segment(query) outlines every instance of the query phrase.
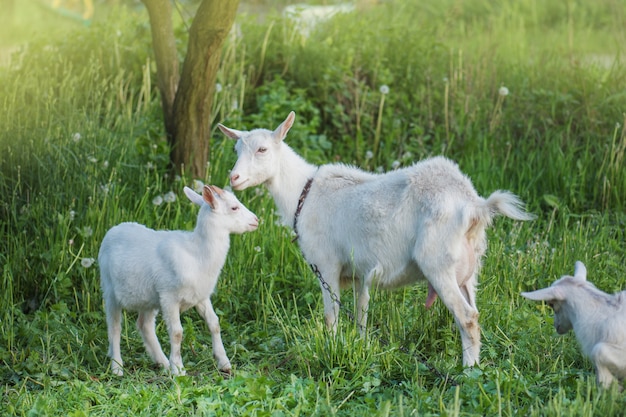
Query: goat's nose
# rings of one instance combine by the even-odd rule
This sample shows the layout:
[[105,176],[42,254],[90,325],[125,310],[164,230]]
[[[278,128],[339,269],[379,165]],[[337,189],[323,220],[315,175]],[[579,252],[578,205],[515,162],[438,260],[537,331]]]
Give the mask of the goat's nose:
[[235,182],[240,178],[239,174],[234,174],[232,175],[231,175],[230,179],[231,185]]

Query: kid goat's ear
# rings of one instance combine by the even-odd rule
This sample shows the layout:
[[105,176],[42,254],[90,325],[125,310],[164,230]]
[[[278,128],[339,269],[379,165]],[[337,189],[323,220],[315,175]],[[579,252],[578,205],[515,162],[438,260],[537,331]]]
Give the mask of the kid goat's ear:
[[202,197],[204,201],[205,202],[210,206],[212,210],[216,210],[215,209],[218,203],[217,202],[217,194],[219,194],[214,191],[214,186],[205,185],[203,189],[203,193]]
[[272,134],[276,142],[280,142],[280,141],[284,140],[289,130],[293,125],[295,118],[295,112],[291,111],[287,117],[276,129]]
[[223,133],[229,138],[235,140],[237,140],[243,136],[244,132],[242,131],[237,130],[229,128],[221,124],[218,124],[218,127],[221,131]]
[[522,292],[521,295],[531,300],[536,301],[551,301],[555,300],[559,301],[563,301],[564,299],[563,295],[558,287],[550,287],[530,292]]
[[576,261],[575,266],[575,268],[574,277],[578,279],[585,280],[586,280],[587,271],[585,265],[580,261]]
[[200,206],[203,204],[203,200],[202,196],[201,196],[190,188],[185,186],[184,188],[184,192],[188,199],[193,203]]

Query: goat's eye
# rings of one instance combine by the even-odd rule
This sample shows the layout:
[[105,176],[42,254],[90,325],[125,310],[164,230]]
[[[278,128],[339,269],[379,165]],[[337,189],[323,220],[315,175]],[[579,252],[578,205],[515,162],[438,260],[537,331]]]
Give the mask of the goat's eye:
[[265,147],[260,147],[259,149],[258,147],[257,153],[261,153],[262,154],[266,152],[267,150],[267,148]]
[[231,211],[235,212],[239,210],[239,207],[237,206],[233,206],[232,208],[231,206]]

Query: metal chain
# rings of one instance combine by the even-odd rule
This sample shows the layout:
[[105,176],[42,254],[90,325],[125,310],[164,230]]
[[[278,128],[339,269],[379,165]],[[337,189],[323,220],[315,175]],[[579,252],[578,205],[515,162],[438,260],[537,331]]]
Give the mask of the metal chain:
[[[348,318],[351,322],[355,322],[361,332],[366,329],[359,322],[357,324],[353,313],[345,308],[341,302],[338,295],[332,291],[329,284],[325,281],[316,264],[308,264],[318,279],[322,288],[329,293],[331,299]],[[459,385],[455,380],[450,378],[428,363],[426,357],[420,352],[412,353],[403,344],[399,348],[400,351],[406,354],[415,356],[422,364],[439,378],[448,381],[454,386]],[[390,342],[386,339],[378,336],[379,343],[383,346],[389,345]]]

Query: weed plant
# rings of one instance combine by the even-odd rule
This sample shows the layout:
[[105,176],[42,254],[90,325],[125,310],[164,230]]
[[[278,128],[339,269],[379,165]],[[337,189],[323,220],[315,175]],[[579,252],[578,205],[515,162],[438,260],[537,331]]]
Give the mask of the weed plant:
[[[320,287],[293,242],[291,230],[281,225],[270,197],[262,188],[241,192],[239,198],[263,220],[259,232],[235,236],[213,302],[220,319],[224,341],[235,372],[231,379],[223,379],[212,360],[209,331],[195,311],[183,313],[185,377],[174,377],[152,365],[141,344],[132,313],[125,315],[122,345],[126,374],[115,378],[108,370],[106,327],[97,266],[97,250],[106,230],[121,221],[135,221],[157,229],[192,229],[197,213],[181,194],[182,187],[202,182],[225,186],[235,157],[231,142],[215,132],[206,179],[169,171],[147,16],[142,8],[111,10],[88,27],[78,25],[36,37],[28,33],[7,66],[0,68],[0,280],[0,374],[3,415],[239,415],[262,416],[546,415],[623,416],[626,397],[615,388],[603,392],[596,387],[592,364],[580,354],[572,334],[556,337],[549,307],[522,299],[519,292],[545,286],[564,273],[571,273],[576,259],[586,263],[591,281],[611,293],[626,288],[625,229],[626,71],[623,65],[626,11],[613,0],[553,2],[513,1],[393,0],[321,23],[306,37],[277,12],[260,18],[243,10],[223,52],[212,123],[222,122],[236,128],[275,127],[294,109],[297,121],[286,140],[312,163],[340,161],[376,171],[394,169],[431,155],[444,154],[456,160],[482,196],[504,188],[521,196],[539,219],[525,224],[499,218],[491,229],[478,295],[483,342],[481,367],[462,369],[459,334],[451,316],[441,302],[425,311],[425,285],[372,294],[367,335],[363,338],[344,313],[336,336],[324,329]],[[186,41],[184,16],[177,16],[177,35],[182,46]],[[46,15],[44,28],[66,25],[58,16]],[[351,290],[341,294],[346,311],[354,306]],[[167,351],[167,331],[160,322],[156,330]],[[14,33],[0,45],[17,42]]]

